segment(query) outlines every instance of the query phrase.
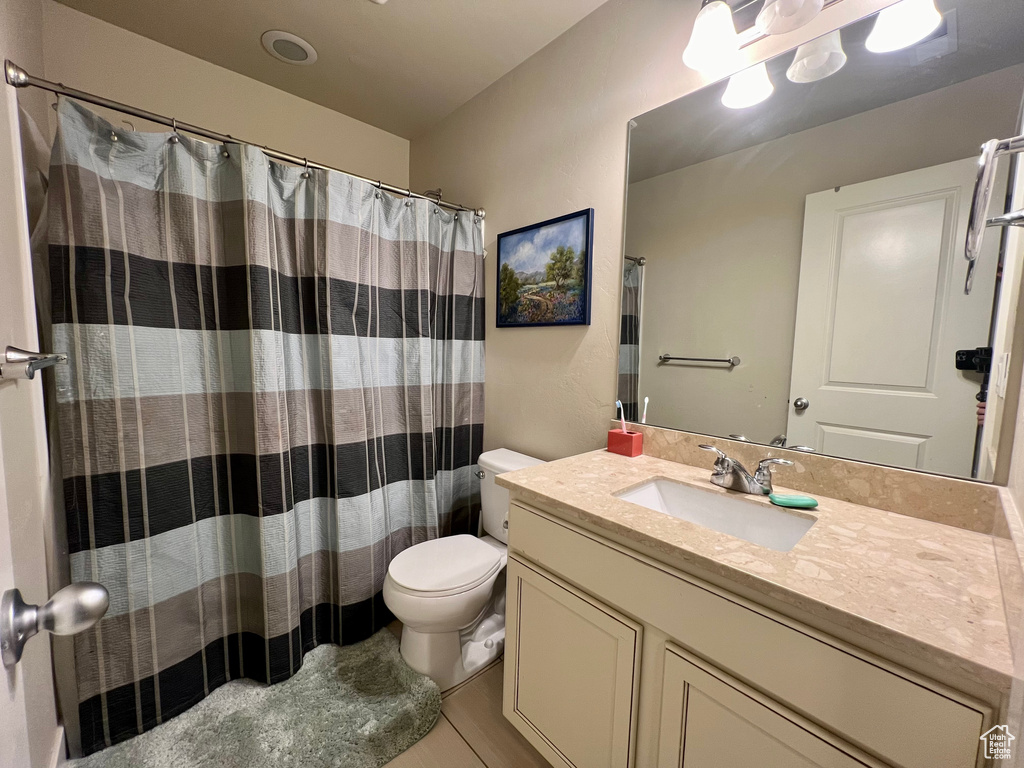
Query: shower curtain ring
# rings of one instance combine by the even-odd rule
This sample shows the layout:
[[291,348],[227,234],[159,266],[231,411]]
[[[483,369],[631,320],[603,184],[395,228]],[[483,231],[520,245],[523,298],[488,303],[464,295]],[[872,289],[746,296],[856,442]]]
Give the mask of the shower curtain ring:
[[309,166],[309,162],[307,158],[303,158],[304,162],[304,171],[301,175],[301,178],[306,179],[310,178]]
[[170,142],[174,144],[179,143],[178,129],[177,128],[176,118],[172,117],[172,128],[173,134],[170,138]]

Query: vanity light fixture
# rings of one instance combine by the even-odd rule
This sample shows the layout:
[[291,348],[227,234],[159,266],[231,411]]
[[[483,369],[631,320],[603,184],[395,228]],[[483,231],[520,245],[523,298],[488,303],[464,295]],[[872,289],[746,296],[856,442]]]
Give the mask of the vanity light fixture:
[[731,77],[721,100],[723,105],[732,109],[742,109],[750,107],[762,102],[772,95],[774,88],[769,77],[765,63],[762,62],[738,73]]
[[872,31],[866,41],[866,49],[874,53],[885,53],[903,49],[921,41],[938,28],[942,20],[942,16],[936,8],[933,0],[903,0],[880,11]]
[[841,34],[838,29],[807,43],[798,48],[793,62],[787,70],[786,75],[791,82],[803,84],[821,80],[837,72],[846,64],[847,58],[842,46]]
[[703,0],[701,8],[695,20],[690,39],[682,55],[683,62],[687,67],[706,74],[724,73],[734,67],[738,59],[739,43],[734,24],[730,6],[722,0]]
[[758,31],[766,35],[786,33],[803,26],[813,20],[823,8],[824,0],[765,0],[764,6],[757,16],[755,22],[755,26]]

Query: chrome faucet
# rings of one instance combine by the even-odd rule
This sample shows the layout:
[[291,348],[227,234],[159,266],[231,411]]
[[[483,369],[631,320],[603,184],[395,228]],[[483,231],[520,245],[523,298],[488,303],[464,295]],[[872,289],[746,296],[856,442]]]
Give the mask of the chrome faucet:
[[701,444],[699,448],[717,453],[717,457],[711,479],[712,483],[727,489],[754,495],[768,495],[773,492],[772,483],[772,465],[792,466],[793,462],[785,459],[770,457],[760,461],[754,474],[750,474],[740,462],[727,456],[724,452],[713,446]]

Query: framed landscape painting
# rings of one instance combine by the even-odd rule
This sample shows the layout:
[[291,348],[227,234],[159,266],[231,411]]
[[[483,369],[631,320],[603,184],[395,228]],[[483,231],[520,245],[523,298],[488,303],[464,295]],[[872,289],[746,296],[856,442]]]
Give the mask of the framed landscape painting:
[[498,235],[497,321],[497,327],[520,327],[566,325],[589,325],[591,313],[591,257],[594,210],[588,209]]

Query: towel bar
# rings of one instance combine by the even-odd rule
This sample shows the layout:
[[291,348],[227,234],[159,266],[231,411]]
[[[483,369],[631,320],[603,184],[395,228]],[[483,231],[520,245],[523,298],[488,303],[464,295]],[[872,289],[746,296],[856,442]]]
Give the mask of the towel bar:
[[672,356],[667,354],[662,354],[659,358],[659,363],[674,362],[672,361],[689,362],[719,363],[726,364],[730,367],[738,366],[741,362],[740,358],[736,356],[725,358],[705,358]]

